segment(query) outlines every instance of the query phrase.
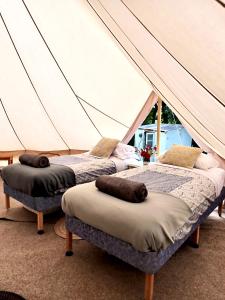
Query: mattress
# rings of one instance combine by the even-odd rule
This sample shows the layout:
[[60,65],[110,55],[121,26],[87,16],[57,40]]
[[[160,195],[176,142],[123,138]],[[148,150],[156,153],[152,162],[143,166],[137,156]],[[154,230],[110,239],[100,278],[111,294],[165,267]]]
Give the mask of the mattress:
[[5,184],[12,189],[33,197],[52,197],[58,194],[61,194],[70,187],[87,182],[91,182],[101,175],[109,175],[125,169],[127,168],[126,160],[124,161],[114,157],[111,159],[99,159],[91,157],[86,153],[85,154],[73,155],[67,155],[50,158],[50,166],[46,168],[35,168],[17,163],[3,168],[1,175]]
[[169,244],[173,243],[177,240],[181,239],[189,233],[192,226],[207,209],[216,197],[216,188],[214,183],[209,177],[189,169],[179,168],[172,166],[157,164],[153,164],[149,166],[124,171],[114,175],[145,183],[150,194],[143,203],[129,203],[98,191],[93,183],[91,183],[69,189],[63,196],[62,203],[62,208],[67,215],[76,217],[83,222],[96,228],[110,235],[129,243],[136,249],[140,251],[157,251],[167,248]]

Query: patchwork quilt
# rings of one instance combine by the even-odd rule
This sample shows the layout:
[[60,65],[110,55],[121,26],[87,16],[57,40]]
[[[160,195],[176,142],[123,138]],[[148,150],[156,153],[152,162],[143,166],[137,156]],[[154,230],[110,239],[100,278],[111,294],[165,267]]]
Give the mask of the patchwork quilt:
[[183,201],[188,206],[192,213],[187,222],[180,228],[176,232],[173,237],[173,240],[177,240],[183,238],[188,233],[192,226],[209,206],[216,197],[216,192],[214,183],[207,177],[203,175],[195,173],[191,169],[181,168],[164,164],[150,164],[143,170],[140,168],[133,169],[130,173],[126,170],[115,176],[117,176],[140,182],[144,182],[149,192],[161,192],[170,194]]

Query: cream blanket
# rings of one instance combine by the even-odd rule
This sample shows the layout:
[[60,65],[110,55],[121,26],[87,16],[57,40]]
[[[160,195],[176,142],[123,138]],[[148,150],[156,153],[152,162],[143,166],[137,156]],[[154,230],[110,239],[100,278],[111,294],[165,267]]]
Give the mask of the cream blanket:
[[198,216],[200,212],[208,207],[215,196],[215,187],[211,181],[203,176],[194,174],[189,170],[184,172],[179,169],[160,166],[156,166],[151,171],[146,167],[125,171],[112,176],[127,177],[131,180],[138,180],[146,183],[148,189],[149,195],[143,203],[129,203],[98,191],[94,182],[77,186],[68,190],[64,195],[62,201],[62,207],[65,213],[71,216],[75,216],[82,221],[111,235],[132,244],[135,249],[142,251],[157,251],[165,248],[176,240],[185,236],[191,228],[192,224]]

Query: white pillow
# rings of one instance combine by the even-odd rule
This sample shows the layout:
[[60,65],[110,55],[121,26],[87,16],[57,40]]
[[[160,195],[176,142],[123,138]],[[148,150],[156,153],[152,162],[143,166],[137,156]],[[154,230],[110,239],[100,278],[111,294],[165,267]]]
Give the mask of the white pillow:
[[132,146],[126,144],[120,143],[118,143],[117,147],[115,149],[112,154],[114,156],[122,160],[127,159],[133,158],[137,159],[136,158],[135,148]]
[[194,167],[199,169],[206,170],[215,167],[219,167],[219,162],[214,158],[212,154],[207,154],[201,153],[198,158],[194,166]]

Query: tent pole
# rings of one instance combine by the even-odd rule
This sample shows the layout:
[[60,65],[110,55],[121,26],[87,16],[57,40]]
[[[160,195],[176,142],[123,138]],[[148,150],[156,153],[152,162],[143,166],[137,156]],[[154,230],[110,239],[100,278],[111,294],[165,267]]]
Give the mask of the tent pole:
[[157,152],[159,156],[160,152],[160,143],[161,127],[161,122],[162,106],[162,102],[161,98],[158,97],[158,103],[157,118]]
[[152,91],[144,105],[133,123],[126,134],[122,141],[122,142],[127,144],[131,139],[137,129],[147,116],[153,107],[157,102],[158,97],[156,93],[153,91]]

